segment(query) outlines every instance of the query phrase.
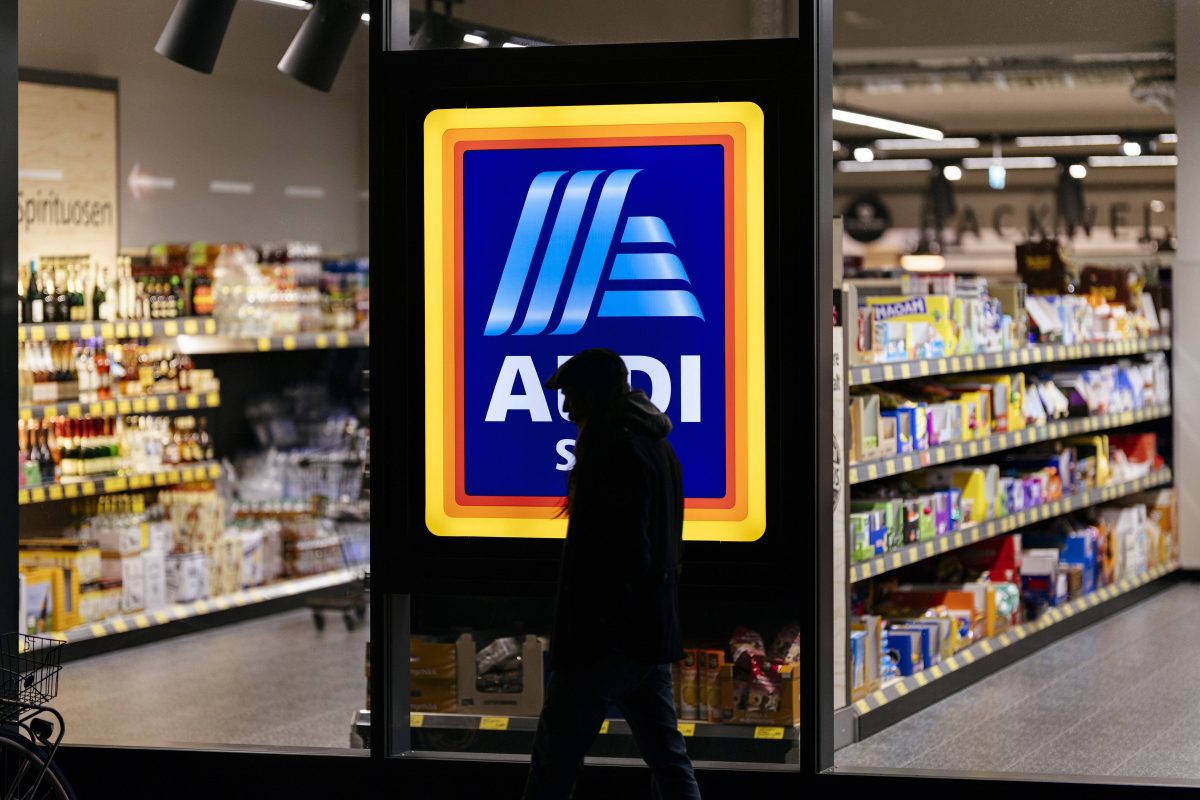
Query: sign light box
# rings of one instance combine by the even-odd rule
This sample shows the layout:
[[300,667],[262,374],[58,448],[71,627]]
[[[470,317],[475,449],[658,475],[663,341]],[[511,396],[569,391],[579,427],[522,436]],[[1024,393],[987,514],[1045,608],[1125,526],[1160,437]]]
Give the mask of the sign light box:
[[435,110],[425,120],[425,522],[434,535],[549,538],[565,536],[566,520],[560,516],[577,431],[562,412],[562,394],[541,388],[559,364],[585,347],[610,347],[625,358],[634,388],[641,388],[675,423],[669,438],[683,466],[686,539],[753,542],[765,529],[763,250],[763,115],[755,103],[715,103]]

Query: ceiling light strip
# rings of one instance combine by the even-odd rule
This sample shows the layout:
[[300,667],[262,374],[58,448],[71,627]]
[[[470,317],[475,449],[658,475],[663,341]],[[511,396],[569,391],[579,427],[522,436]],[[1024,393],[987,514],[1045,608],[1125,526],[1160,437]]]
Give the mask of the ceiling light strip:
[[997,158],[991,157],[971,157],[963,159],[963,166],[967,169],[987,169],[997,164],[1008,169],[1040,169],[1053,168],[1057,165],[1056,158],[1049,156],[1041,156],[1021,157],[1017,156]]
[[915,171],[929,171],[932,167],[932,162],[928,159],[883,159],[867,162],[862,162],[849,160],[837,162],[837,169],[842,172],[892,172]]
[[1088,166],[1093,168],[1116,167],[1158,167],[1169,166],[1173,167],[1178,165],[1178,157],[1174,155],[1141,155],[1137,156],[1092,156],[1088,158]]
[[944,138],[943,132],[937,129],[908,123],[868,114],[835,108],[832,112],[832,117],[834,121],[882,130],[903,135],[917,137],[922,139],[939,141]]
[[1055,135],[1021,136],[1015,137],[1015,144],[1019,147],[1059,147],[1098,146],[1119,145],[1122,141],[1122,136],[1115,134],[1088,134],[1084,135]]
[[875,147],[881,150],[918,150],[951,149],[974,149],[980,147],[979,139],[972,137],[952,137],[934,141],[921,139],[877,139],[874,143]]

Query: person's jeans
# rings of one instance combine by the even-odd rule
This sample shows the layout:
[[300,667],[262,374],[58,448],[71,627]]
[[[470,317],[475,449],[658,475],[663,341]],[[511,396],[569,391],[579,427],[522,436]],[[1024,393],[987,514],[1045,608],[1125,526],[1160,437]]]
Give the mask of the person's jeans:
[[553,671],[533,745],[531,765],[523,800],[568,800],[572,795],[587,752],[598,733],[611,701],[620,708],[634,735],[640,754],[650,768],[655,795],[668,800],[700,800],[700,794],[683,737],[678,730],[669,665],[638,664],[616,655],[579,668]]

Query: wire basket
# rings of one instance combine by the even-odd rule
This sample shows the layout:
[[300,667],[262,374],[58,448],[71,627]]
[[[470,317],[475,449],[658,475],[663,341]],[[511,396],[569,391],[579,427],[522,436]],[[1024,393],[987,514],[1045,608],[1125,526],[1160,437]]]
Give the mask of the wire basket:
[[63,642],[53,639],[17,633],[0,634],[0,719],[7,720],[20,713],[22,706],[35,706],[43,704],[57,695],[61,660],[61,647]]

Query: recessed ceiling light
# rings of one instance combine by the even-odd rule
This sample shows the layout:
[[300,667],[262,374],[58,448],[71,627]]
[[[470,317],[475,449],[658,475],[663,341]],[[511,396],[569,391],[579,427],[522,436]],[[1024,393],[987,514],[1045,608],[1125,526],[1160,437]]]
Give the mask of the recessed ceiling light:
[[875,155],[873,151],[868,147],[856,147],[853,152],[854,161],[865,163],[874,161]]
[[463,34],[463,41],[469,44],[483,47],[487,47],[490,41],[483,36],[476,33]]
[[1087,167],[1081,163],[1070,164],[1068,168],[1068,173],[1073,178],[1082,180],[1087,176]]
[[946,165],[943,169],[943,176],[950,181],[957,181],[961,179],[963,175],[962,168],[957,165]]
[[1142,152],[1142,147],[1140,143],[1136,141],[1126,141],[1122,143],[1121,148],[1122,153],[1126,156],[1139,156]]

